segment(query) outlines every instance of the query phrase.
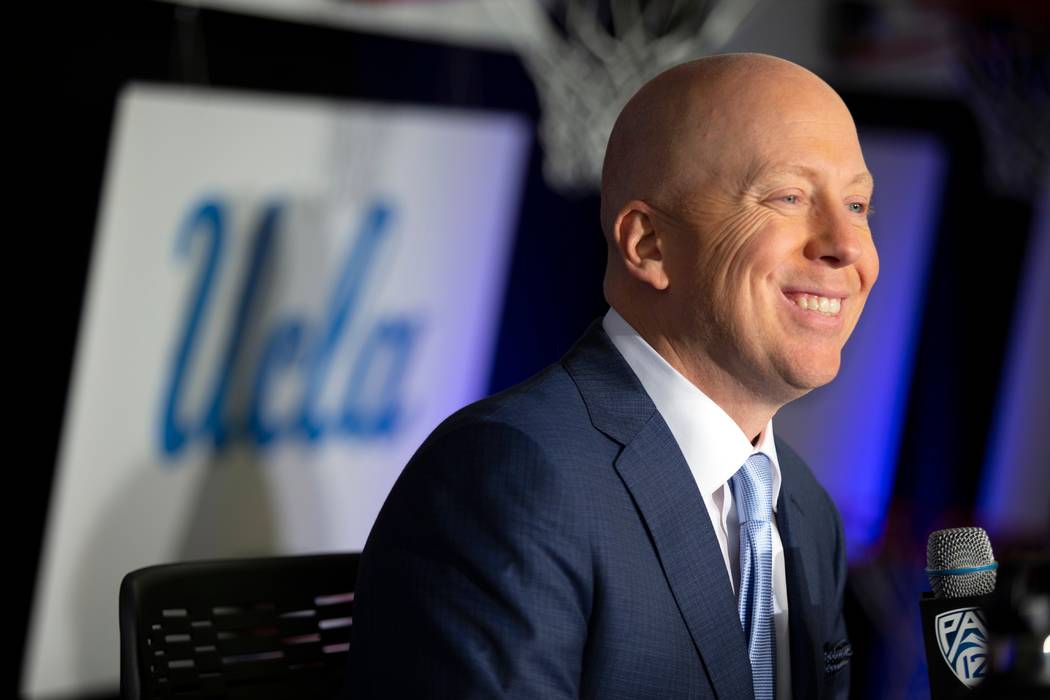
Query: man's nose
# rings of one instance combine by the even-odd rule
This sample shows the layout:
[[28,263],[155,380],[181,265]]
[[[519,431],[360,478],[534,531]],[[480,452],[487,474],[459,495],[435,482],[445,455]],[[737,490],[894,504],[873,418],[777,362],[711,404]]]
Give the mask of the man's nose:
[[845,206],[825,208],[814,217],[812,233],[803,252],[807,258],[821,261],[834,268],[844,267],[854,263],[862,256],[863,248],[861,239],[862,229],[846,210]]

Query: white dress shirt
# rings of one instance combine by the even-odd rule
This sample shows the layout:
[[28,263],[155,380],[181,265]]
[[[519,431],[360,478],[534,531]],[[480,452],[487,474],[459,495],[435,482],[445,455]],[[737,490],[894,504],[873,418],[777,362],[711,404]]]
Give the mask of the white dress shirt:
[[[610,308],[603,320],[603,328],[635,374],[671,431],[694,477],[714,529],[734,592],[739,588],[739,515],[734,505],[729,480],[752,454],[763,453],[770,459],[773,471],[773,507],[775,512],[781,484],[781,475],[773,437],[772,420],[766,425],[755,446],[726,412],[674,368],[645,341],[622,317],[615,309]],[[775,640],[776,644],[776,700],[791,700],[791,686],[788,607],[783,549],[775,519],[772,524],[773,567],[772,578]]]

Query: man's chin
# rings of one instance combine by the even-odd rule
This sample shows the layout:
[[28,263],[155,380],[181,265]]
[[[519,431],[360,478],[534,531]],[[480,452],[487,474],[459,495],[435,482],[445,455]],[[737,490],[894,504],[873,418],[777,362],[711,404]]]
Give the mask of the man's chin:
[[826,362],[822,364],[808,364],[804,366],[793,366],[784,375],[787,384],[793,388],[800,396],[804,395],[831,382],[838,374],[840,367],[840,358],[836,355],[833,361]]

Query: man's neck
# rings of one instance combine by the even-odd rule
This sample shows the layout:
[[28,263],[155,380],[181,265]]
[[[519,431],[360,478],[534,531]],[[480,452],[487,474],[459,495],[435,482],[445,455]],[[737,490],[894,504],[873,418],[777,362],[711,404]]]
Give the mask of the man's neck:
[[717,362],[703,354],[695,352],[688,354],[681,352],[669,338],[657,328],[637,317],[627,315],[617,309],[626,322],[659,354],[678,372],[726,412],[749,439],[752,445],[758,445],[762,437],[762,432],[782,404],[773,403],[756,396],[738,381],[723,370]]

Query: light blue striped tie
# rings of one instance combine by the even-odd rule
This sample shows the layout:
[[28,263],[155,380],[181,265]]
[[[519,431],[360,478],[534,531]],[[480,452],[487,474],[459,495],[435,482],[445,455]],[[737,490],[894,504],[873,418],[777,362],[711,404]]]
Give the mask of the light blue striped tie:
[[739,571],[738,611],[744,633],[747,640],[756,700],[773,700],[775,696],[775,646],[772,597],[772,486],[773,478],[771,461],[764,454],[756,453],[750,457],[732,478],[730,483],[740,516]]

